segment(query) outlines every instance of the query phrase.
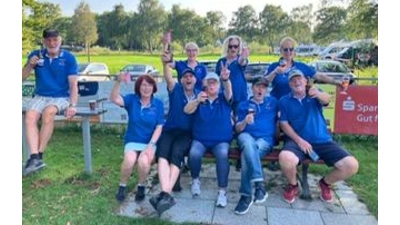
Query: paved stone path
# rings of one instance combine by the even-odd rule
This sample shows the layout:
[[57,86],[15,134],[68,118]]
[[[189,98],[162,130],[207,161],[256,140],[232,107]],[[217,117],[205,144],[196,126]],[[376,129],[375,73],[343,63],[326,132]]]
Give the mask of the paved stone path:
[[[357,200],[357,196],[345,182],[340,182],[334,186],[335,199],[332,204],[323,202],[319,199],[319,190],[317,183],[320,178],[309,173],[310,188],[313,200],[309,201],[298,199],[291,205],[286,203],[282,198],[283,188],[287,182],[280,171],[274,172],[264,168],[265,179],[267,184],[269,196],[266,202],[261,205],[252,205],[248,213],[244,215],[235,215],[234,209],[240,197],[238,192],[240,183],[240,173],[235,171],[235,167],[231,166],[230,171],[228,189],[228,204],[226,208],[221,208],[215,207],[217,195],[217,185],[215,169],[215,164],[204,164],[200,176],[202,194],[194,200],[190,193],[190,173],[183,174],[181,181],[183,189],[180,193],[173,193],[173,196],[178,203],[170,209],[163,213],[160,219],[171,221],[177,223],[190,222],[202,224],[226,225],[257,225],[261,224],[270,225],[377,225],[378,223],[375,217],[370,214],[364,204]],[[148,180],[147,195],[145,200],[140,203],[135,203],[134,198],[135,190],[131,190],[127,199],[121,206],[118,213],[122,216],[135,217],[157,217],[157,214],[148,201],[150,197],[156,195],[160,191],[157,174],[155,165],[153,166]]]

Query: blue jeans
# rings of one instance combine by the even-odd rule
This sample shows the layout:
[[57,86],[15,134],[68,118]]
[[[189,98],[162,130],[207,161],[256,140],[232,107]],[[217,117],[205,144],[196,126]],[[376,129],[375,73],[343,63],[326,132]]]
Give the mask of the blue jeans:
[[[218,184],[218,188],[226,188],[228,184],[229,166],[228,151],[229,153],[229,143],[225,142],[222,142],[210,148],[213,154],[216,159],[216,169]],[[207,149],[202,143],[196,140],[193,140],[192,143],[189,155],[189,165],[191,173],[191,178],[199,178],[200,170],[201,170],[202,158],[205,153]]]
[[263,181],[264,179],[261,161],[260,159],[266,155],[271,152],[272,148],[271,144],[270,144],[261,138],[256,139],[252,137],[249,133],[243,132],[238,137],[238,144],[241,150],[241,161],[242,165],[241,172],[241,183],[239,191],[241,195],[250,196],[252,195],[252,183],[254,182]]

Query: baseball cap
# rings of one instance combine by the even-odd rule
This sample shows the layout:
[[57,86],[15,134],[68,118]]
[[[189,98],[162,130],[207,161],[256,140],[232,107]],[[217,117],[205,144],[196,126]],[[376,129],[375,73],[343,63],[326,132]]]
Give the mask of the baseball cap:
[[258,77],[254,78],[251,82],[253,87],[255,85],[261,84],[265,85],[267,88],[269,84],[268,82],[269,81],[262,77]]
[[188,73],[189,73],[195,76],[195,73],[191,68],[187,68],[183,70],[181,74],[182,74],[182,78],[183,77]]
[[299,70],[298,69],[294,69],[289,72],[289,76],[288,78],[289,80],[294,77],[297,76],[301,76],[305,77],[303,73]]
[[44,30],[43,33],[43,38],[56,37],[60,36],[59,35],[59,34],[58,30],[49,28],[48,28]]
[[219,82],[220,81],[220,77],[215,73],[213,72],[209,72],[208,74],[207,72],[206,78],[205,76],[204,80],[213,79],[217,80]]

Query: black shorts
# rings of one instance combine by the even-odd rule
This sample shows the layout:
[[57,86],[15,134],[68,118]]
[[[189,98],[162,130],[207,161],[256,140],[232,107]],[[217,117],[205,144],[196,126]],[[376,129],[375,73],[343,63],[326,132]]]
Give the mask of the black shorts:
[[163,130],[157,145],[157,149],[156,153],[157,159],[161,157],[167,160],[168,162],[173,164],[180,168],[183,160],[184,155],[188,153],[190,148],[191,142],[191,132],[187,130],[177,129],[171,129],[169,130]]
[[[348,156],[352,155],[335,142],[331,141],[331,142],[319,144],[311,144],[313,149],[325,163],[329,166],[333,166],[335,163]],[[292,152],[299,158],[299,162],[301,162],[306,159],[309,158],[307,154],[305,154],[295,142],[288,138],[285,142],[283,147],[282,150],[287,150]]]

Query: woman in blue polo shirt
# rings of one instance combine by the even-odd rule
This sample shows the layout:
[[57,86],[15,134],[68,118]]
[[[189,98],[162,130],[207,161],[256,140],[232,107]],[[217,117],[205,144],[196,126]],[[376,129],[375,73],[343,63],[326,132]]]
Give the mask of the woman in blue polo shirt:
[[138,189],[135,198],[136,201],[142,201],[145,197],[145,184],[156,150],[156,144],[162,131],[162,127],[164,123],[164,107],[162,101],[153,96],[157,89],[156,81],[149,75],[143,75],[138,78],[134,86],[134,94],[130,94],[123,96],[120,95],[120,84],[124,77],[123,75],[120,75],[111,92],[110,99],[116,104],[126,109],[128,114],[128,128],[125,135],[124,146],[124,158],[121,167],[121,175],[119,188],[115,198],[122,203],[126,196],[126,186],[131,174],[136,161],[138,162],[138,172],[139,180]]
[[[185,113],[194,114],[193,128],[192,129],[193,139],[189,155],[189,164],[192,180],[191,192],[194,197],[200,195],[200,182],[199,177],[202,161],[202,157],[207,150],[211,150],[216,159],[217,176],[219,191],[216,205],[219,207],[225,207],[227,204],[226,190],[228,183],[229,166],[228,155],[229,147],[232,137],[231,105],[230,104],[232,96],[231,85],[229,78],[229,72],[225,65],[221,74],[221,83],[219,76],[211,71],[204,79],[207,89],[199,93],[196,99],[189,102],[184,109]],[[224,92],[220,92],[220,87],[222,81],[224,88]]]
[[187,69],[191,69],[194,71],[196,79],[195,89],[200,90],[202,89],[202,81],[204,77],[205,77],[207,73],[207,69],[204,65],[197,61],[197,57],[199,53],[199,48],[197,44],[193,42],[190,42],[185,45],[185,47],[187,58],[186,60],[172,61],[169,65],[177,71],[178,78],[178,82],[180,82],[184,74],[183,72],[187,70]]
[[235,35],[231,35],[225,39],[223,43],[222,58],[219,59],[216,66],[216,72],[219,76],[221,73],[222,64],[227,66],[230,72],[229,78],[232,84],[233,98],[232,107],[235,113],[237,105],[239,104],[239,102],[247,100],[248,96],[247,83],[244,72],[248,62],[249,51],[247,47],[244,46],[242,41],[240,37]]

